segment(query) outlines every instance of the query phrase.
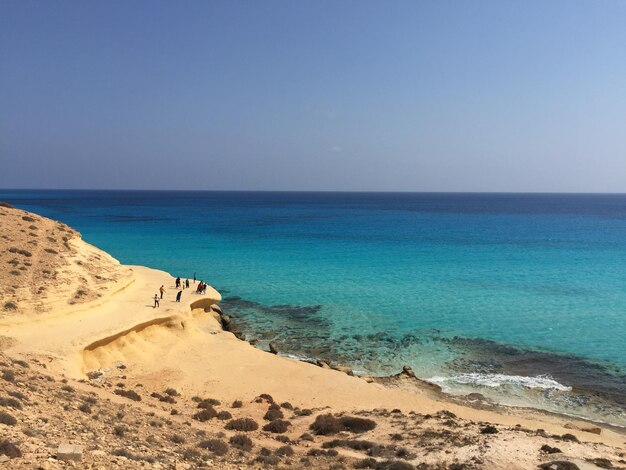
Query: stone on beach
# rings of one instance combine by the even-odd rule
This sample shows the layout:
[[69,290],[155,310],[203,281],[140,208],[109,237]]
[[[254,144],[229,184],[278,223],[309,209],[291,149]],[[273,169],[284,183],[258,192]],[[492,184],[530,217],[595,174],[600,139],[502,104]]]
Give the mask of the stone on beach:
[[64,443],[59,445],[57,452],[57,460],[67,460],[80,461],[82,457],[83,449],[82,447],[77,445]]

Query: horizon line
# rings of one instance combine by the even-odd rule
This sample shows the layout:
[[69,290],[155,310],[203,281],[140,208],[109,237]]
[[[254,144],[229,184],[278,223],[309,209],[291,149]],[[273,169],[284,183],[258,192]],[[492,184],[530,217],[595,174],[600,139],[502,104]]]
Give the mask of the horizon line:
[[575,191],[418,191],[361,190],[279,190],[257,189],[161,189],[139,189],[117,188],[94,189],[78,188],[0,188],[0,191],[67,191],[120,192],[196,192],[229,193],[320,193],[369,194],[373,193],[386,194],[505,194],[544,195],[548,194],[559,195],[626,195],[626,192],[595,192],[589,191],[585,192]]

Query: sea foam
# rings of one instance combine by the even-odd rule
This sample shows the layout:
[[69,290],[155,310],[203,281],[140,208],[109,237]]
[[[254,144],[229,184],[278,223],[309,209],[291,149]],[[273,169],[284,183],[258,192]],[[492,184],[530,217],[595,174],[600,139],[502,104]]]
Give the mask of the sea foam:
[[548,376],[537,376],[533,377],[512,375],[500,374],[466,373],[462,373],[447,377],[437,376],[427,379],[427,381],[437,384],[446,392],[454,388],[454,384],[461,385],[469,385],[496,388],[504,386],[516,386],[531,389],[549,389],[561,391],[571,391],[571,387],[563,385],[552,378]]

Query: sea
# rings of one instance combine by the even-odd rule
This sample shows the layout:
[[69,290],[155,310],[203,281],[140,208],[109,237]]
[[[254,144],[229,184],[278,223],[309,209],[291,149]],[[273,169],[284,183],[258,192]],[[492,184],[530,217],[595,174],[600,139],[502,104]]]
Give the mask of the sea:
[[154,267],[183,278],[202,279],[223,293],[222,307],[245,336],[262,348],[274,341],[282,355],[307,360],[320,359],[352,368],[357,374],[392,375],[409,365],[419,378],[439,385],[446,393],[459,397],[475,392],[498,404],[542,409],[626,427],[626,194],[540,194],[156,191],[66,191],[0,190],[0,201],[65,222],[81,232],[85,240],[112,254],[123,263]]

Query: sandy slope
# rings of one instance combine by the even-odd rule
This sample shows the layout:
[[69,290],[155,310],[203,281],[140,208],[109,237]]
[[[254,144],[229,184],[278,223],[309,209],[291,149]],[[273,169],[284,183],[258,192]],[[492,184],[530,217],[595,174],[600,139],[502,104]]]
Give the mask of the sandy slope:
[[[81,240],[76,232],[54,221],[13,209],[0,208],[2,227],[0,254],[3,264],[17,258],[19,275],[3,273],[1,280],[2,305],[13,301],[18,307],[5,309],[0,322],[0,349],[7,353],[43,359],[51,372],[77,380],[94,371],[104,374],[100,380],[112,379],[117,375],[116,365],[124,364],[124,377],[132,384],[153,390],[174,387],[186,396],[211,396],[226,402],[238,399],[249,402],[262,393],[269,393],[279,402],[287,401],[302,408],[329,409],[335,412],[358,412],[377,409],[399,409],[403,412],[429,416],[445,409],[468,423],[488,422],[501,426],[531,430],[543,429],[551,435],[573,434],[588,444],[563,444],[571,458],[581,459],[590,455],[610,455],[614,458],[624,452],[626,436],[606,428],[598,434],[572,429],[589,427],[588,423],[531,411],[504,409],[497,411],[480,410],[448,402],[426,389],[410,392],[399,388],[393,389],[339,372],[273,355],[255,348],[222,330],[219,317],[207,307],[221,298],[212,288],[202,297],[186,289],[181,303],[174,302],[174,280],[168,273],[139,266],[123,266],[105,253]],[[543,435],[516,433],[512,437],[498,436],[487,447],[446,449],[444,443],[441,452],[454,452],[455,458],[463,460],[478,455],[493,468],[532,468],[544,458],[537,452]],[[168,290],[159,308],[153,308],[152,298],[162,283]],[[394,428],[391,420],[371,437],[385,440]],[[89,294],[76,297],[75,293],[82,285]],[[203,308],[192,308],[200,298],[205,298]],[[43,269],[56,273],[49,279],[42,276]],[[21,255],[18,250],[28,250],[32,256]],[[438,454],[431,454],[431,461],[437,462]],[[29,229],[42,235],[33,238]],[[580,462],[581,468],[596,468]],[[60,231],[69,239],[58,238]]]

